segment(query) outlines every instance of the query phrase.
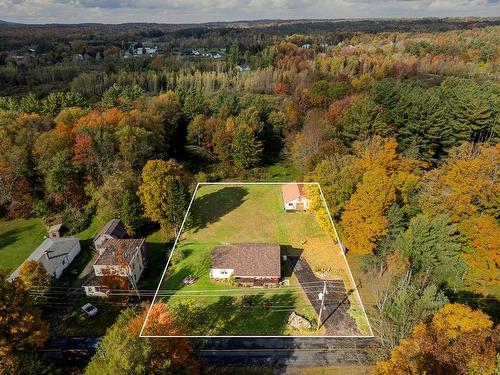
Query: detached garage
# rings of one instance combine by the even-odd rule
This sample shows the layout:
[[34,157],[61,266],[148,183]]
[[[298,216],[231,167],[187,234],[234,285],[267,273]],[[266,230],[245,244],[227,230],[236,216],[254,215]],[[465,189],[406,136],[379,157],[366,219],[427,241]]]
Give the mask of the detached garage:
[[282,186],[282,196],[284,208],[285,211],[304,211],[308,209],[310,204],[310,200],[305,196],[304,184],[286,184]]

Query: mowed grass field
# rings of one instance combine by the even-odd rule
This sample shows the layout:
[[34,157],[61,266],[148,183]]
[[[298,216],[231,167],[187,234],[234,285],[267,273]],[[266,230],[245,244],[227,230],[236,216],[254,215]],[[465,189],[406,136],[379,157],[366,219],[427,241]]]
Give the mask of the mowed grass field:
[[[281,245],[282,253],[304,257],[315,272],[329,268],[331,272],[324,278],[331,279],[346,279],[347,266],[338,246],[320,227],[313,212],[285,213],[282,206],[281,185],[201,185],[191,208],[188,220],[174,253],[165,278],[160,289],[161,295],[171,306],[187,300],[204,308],[206,314],[219,317],[217,327],[207,333],[214,335],[323,335],[325,329],[293,331],[287,327],[287,320],[293,310],[315,323],[317,316],[303,290],[286,262],[282,262],[282,277],[289,279],[289,285],[278,288],[254,288],[236,287],[226,282],[213,282],[209,276],[212,249],[218,245],[244,243],[276,243]],[[189,275],[197,276],[197,281],[192,285],[184,286],[182,280]]]
[[45,226],[40,219],[16,219],[7,221],[0,221],[0,267],[12,271],[22,264],[27,257],[43,242],[44,238],[47,234]]

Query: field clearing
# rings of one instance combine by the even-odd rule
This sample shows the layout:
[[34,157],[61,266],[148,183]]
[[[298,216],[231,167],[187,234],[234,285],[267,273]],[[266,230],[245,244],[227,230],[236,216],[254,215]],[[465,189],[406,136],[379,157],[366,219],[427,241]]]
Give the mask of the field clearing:
[[[236,287],[226,282],[213,282],[209,276],[212,249],[219,245],[242,243],[279,243],[283,254],[303,257],[316,273],[322,272],[322,278],[326,280],[343,279],[348,290],[353,288],[348,277],[348,267],[338,245],[324,231],[316,221],[314,212],[302,212],[288,213],[283,211],[280,185],[201,185],[194,200],[186,225],[172,257],[165,277],[160,288],[160,296],[171,306],[187,301],[203,307],[206,313],[218,317],[224,324],[207,333],[211,335],[324,335],[324,327],[318,330],[291,331],[285,323],[293,310],[315,323],[317,316],[302,288],[287,262],[282,262],[282,275],[290,284],[279,288],[254,288]],[[356,298],[351,298],[353,316],[363,334],[368,334],[365,314],[359,314],[360,306]],[[193,285],[183,285],[183,278],[193,275],[198,279]]]

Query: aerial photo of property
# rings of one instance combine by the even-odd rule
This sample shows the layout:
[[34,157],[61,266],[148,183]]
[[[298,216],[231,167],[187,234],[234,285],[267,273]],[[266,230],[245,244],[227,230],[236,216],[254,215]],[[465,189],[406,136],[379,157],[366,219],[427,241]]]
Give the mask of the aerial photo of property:
[[[319,210],[326,210],[317,184],[290,183],[286,184],[215,184],[201,184],[197,191],[186,221],[185,227],[173,252],[157,298],[165,301],[175,309],[182,311],[183,304],[191,304],[197,307],[196,322],[186,334],[196,336],[278,336],[282,335],[341,336],[373,336],[341,248],[334,236],[333,226],[329,232],[321,227],[315,217]],[[154,336],[163,334],[156,331],[153,322],[146,321],[144,335]],[[315,203],[319,208],[310,209]]]
[[500,0],[0,0],[0,375],[500,375]]

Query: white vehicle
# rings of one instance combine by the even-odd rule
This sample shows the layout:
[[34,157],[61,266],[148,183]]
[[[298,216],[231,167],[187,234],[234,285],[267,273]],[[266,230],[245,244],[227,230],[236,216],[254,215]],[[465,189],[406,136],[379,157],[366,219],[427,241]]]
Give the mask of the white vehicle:
[[89,303],[87,303],[81,307],[81,310],[89,316],[91,317],[95,316],[98,312],[98,310],[96,307]]

